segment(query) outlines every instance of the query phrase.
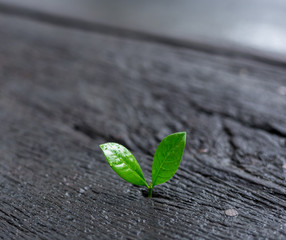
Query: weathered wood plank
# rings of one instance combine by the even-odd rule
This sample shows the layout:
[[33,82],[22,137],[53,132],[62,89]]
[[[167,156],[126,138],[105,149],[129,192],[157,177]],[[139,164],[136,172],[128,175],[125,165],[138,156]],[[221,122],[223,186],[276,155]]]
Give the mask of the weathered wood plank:
[[253,0],[218,0],[214,1],[204,0],[188,0],[170,1],[167,5],[165,0],[148,1],[120,0],[51,0],[47,1],[29,0],[0,0],[0,12],[19,15],[43,21],[52,21],[58,24],[70,25],[102,31],[124,34],[131,36],[150,38],[175,44],[208,48],[221,53],[230,49],[232,53],[237,50],[236,54],[245,54],[258,56],[268,60],[279,60],[286,63],[286,49],[284,43],[286,39],[286,20],[285,16],[286,6],[285,2],[280,0],[269,1]]
[[[1,188],[0,207],[0,238],[31,239],[121,239],[135,238],[144,239],[254,239],[282,239],[286,238],[285,223],[286,193],[285,174],[282,166],[286,161],[286,104],[284,92],[286,83],[286,69],[280,66],[269,65],[239,56],[230,57],[136,40],[85,32],[6,16],[0,16],[0,184]],[[139,161],[145,174],[150,179],[152,156],[160,140],[170,133],[183,130],[188,131],[188,144],[180,169],[171,181],[154,189],[154,198],[146,199],[144,189],[126,183],[111,171],[97,145],[107,141],[116,141],[131,149]],[[238,212],[238,217],[227,217],[223,211],[234,207]]]

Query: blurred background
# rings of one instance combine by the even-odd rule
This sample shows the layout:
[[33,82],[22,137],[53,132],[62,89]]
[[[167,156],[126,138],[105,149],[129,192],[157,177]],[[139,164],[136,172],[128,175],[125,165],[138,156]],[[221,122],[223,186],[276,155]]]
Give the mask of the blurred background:
[[39,12],[73,19],[77,21],[83,21],[96,24],[151,34],[184,41],[189,41],[195,43],[225,46],[231,48],[239,47],[248,50],[266,53],[276,57],[286,59],[286,0],[280,0],[175,0],[146,0],[142,1],[136,0],[25,0],[0,0],[1,7],[6,7],[16,8],[21,11]]

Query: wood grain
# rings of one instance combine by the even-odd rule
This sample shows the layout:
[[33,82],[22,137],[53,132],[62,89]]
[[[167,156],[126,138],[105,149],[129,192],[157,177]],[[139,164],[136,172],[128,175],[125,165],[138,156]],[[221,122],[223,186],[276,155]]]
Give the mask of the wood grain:
[[[286,70],[284,66],[266,63],[239,55],[225,56],[214,53],[170,46],[148,41],[83,31],[2,15],[0,21],[0,183],[1,190],[0,205],[0,238],[7,239],[217,239],[285,239],[286,204],[285,171],[282,167],[286,162],[286,97],[282,91],[286,85]],[[154,198],[148,199],[144,188],[134,186],[121,180],[108,165],[97,145],[110,141],[118,142],[130,149],[138,160],[147,179],[151,179],[152,157],[158,144],[162,138],[175,131],[187,131],[188,135],[186,150],[180,168],[172,180],[153,189]],[[224,213],[231,208],[238,212],[233,218]]]

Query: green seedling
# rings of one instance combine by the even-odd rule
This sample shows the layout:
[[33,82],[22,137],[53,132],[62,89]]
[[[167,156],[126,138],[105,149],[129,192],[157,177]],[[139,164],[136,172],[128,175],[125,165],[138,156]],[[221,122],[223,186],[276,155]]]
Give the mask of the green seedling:
[[147,196],[152,197],[152,191],[155,186],[166,182],[171,179],[176,172],[180,164],[183,154],[186,142],[186,132],[179,132],[170,135],[164,138],[161,142],[157,148],[153,159],[152,172],[152,183],[148,184],[146,181],[142,171],[139,164],[135,158],[129,150],[123,146],[119,144],[115,143],[106,143],[99,146],[103,152],[107,161],[113,170],[122,178],[128,182],[137,185],[142,186],[146,186],[149,191]]

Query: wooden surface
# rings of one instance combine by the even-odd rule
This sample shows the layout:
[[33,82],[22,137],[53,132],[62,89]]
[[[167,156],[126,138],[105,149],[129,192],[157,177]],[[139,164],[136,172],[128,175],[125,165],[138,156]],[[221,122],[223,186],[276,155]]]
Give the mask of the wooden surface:
[[[0,196],[0,239],[9,239],[286,239],[286,196],[285,171],[282,166],[286,163],[286,71],[285,64],[268,63],[237,54],[222,55],[217,51],[201,51],[149,41],[93,32],[86,32],[71,27],[67,28],[1,14],[0,19]],[[109,141],[121,143],[131,150],[138,160],[147,179],[151,177],[152,156],[160,140],[167,135],[177,131],[188,131],[186,150],[180,167],[173,180],[154,188],[154,198],[148,199],[144,188],[134,186],[121,180],[108,165],[97,145]],[[239,215],[227,216],[229,209],[235,209]]]
[[106,26],[143,32],[178,40],[182,41],[202,43],[211,45],[215,42],[231,48],[239,46],[241,52],[243,46],[247,52],[254,50],[264,55],[268,53],[270,58],[272,54],[286,61],[286,0],[280,0],[194,0],[146,0],[142,1],[126,0],[50,0],[43,1],[35,0],[0,0],[0,12],[3,9],[24,14],[37,15],[40,11],[42,19],[44,14],[75,19],[79,22],[83,21],[97,25],[100,23]]

